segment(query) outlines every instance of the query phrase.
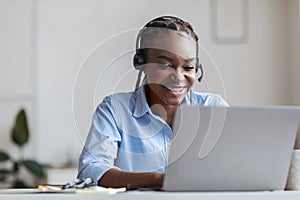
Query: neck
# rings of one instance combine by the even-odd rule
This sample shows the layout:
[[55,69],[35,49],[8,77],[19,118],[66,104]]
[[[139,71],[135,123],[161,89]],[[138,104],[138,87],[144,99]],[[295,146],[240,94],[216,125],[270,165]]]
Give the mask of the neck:
[[157,96],[152,92],[151,92],[149,87],[146,86],[146,91],[147,101],[151,110],[153,113],[154,114],[162,118],[167,124],[171,126],[176,108],[180,105],[170,105],[165,103]]
[[165,120],[169,126],[173,126],[172,125],[174,114],[176,110],[176,108],[179,106],[166,106],[165,108],[167,112],[167,119]]

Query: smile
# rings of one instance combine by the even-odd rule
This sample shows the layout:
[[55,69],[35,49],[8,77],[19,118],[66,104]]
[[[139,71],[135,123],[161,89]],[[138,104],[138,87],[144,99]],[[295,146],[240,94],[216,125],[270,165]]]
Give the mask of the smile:
[[170,91],[175,93],[179,93],[183,91],[186,87],[187,86],[170,86],[160,85]]

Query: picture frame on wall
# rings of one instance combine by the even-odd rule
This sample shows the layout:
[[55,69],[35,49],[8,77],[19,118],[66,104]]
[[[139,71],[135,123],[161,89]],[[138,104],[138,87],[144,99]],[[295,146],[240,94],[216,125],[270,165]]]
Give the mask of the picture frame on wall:
[[211,0],[211,30],[213,39],[217,42],[222,43],[243,43],[247,40],[248,36],[248,0]]

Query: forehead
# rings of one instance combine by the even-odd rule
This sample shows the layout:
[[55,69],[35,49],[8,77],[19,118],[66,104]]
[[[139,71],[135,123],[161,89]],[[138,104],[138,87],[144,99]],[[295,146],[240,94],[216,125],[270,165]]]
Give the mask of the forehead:
[[173,31],[171,30],[155,37],[153,37],[142,45],[141,48],[146,48],[163,50],[160,52],[169,52],[174,54],[183,58],[191,58],[196,56],[196,41],[192,37],[188,35],[183,32]]

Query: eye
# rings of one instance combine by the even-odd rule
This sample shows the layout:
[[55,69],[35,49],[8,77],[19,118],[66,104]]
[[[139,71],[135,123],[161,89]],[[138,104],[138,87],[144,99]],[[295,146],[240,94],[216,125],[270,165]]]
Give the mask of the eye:
[[173,65],[170,63],[160,63],[159,62],[158,67],[163,70],[168,70],[173,68]]
[[185,69],[183,70],[190,71],[195,69],[195,65],[191,64],[187,64],[189,65],[185,65],[183,68]]

